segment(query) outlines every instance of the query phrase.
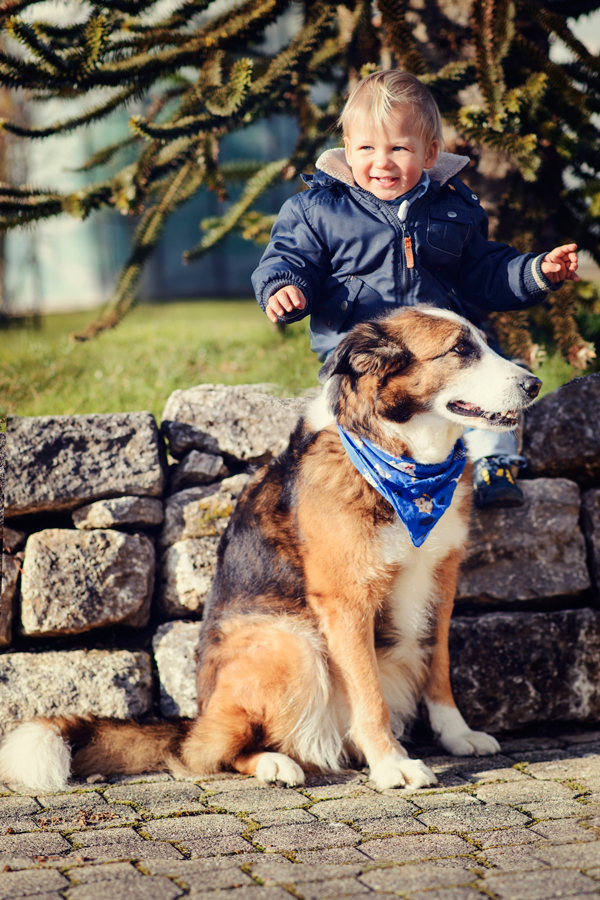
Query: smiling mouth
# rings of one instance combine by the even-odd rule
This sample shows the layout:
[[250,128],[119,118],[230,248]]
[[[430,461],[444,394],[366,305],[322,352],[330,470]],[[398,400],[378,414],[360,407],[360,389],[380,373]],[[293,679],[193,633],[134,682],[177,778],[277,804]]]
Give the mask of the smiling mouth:
[[505,426],[515,426],[517,423],[517,412],[514,410],[508,410],[500,412],[488,412],[473,404],[463,401],[455,401],[447,403],[447,408],[453,413],[469,417],[479,418],[483,418],[491,423]]

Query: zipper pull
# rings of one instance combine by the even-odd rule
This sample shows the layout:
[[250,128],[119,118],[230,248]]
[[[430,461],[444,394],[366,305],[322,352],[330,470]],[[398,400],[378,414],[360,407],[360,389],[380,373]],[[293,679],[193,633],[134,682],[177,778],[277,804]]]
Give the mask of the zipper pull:
[[408,269],[412,269],[414,266],[414,258],[412,245],[412,241],[410,236],[406,236],[404,239],[404,247],[407,266]]

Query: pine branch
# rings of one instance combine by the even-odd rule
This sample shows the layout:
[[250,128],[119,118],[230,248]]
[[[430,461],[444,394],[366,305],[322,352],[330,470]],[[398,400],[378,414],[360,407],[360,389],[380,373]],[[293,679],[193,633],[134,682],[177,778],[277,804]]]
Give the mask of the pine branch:
[[268,164],[249,180],[245,190],[240,198],[222,218],[208,232],[197,246],[184,254],[183,258],[186,263],[199,258],[215,245],[234,229],[253,203],[280,177],[289,164],[289,159],[283,159]]
[[408,9],[407,0],[378,0],[378,7],[390,47],[397,58],[401,68],[417,75],[424,75],[428,73],[429,67],[424,57],[420,52],[412,30],[406,19],[406,13]]

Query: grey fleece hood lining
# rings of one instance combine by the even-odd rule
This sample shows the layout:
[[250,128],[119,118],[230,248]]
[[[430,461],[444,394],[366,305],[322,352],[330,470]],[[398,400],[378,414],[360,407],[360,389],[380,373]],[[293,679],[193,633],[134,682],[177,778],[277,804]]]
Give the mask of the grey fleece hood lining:
[[[341,147],[323,152],[316,161],[316,168],[326,174],[352,187],[356,186],[352,171],[346,160],[345,150]],[[434,166],[426,170],[431,180],[439,182],[442,186],[466,167],[470,161],[470,157],[444,152],[440,152]]]

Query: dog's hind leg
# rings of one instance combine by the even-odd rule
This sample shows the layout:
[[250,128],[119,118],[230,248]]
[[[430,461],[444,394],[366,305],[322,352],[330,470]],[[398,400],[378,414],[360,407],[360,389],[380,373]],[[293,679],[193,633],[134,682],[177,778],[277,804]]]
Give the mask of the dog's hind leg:
[[434,576],[442,599],[437,611],[436,641],[434,646],[428,678],[423,692],[432,730],[442,745],[450,754],[457,756],[478,756],[495,754],[500,751],[500,745],[494,737],[485,733],[471,730],[456,706],[450,682],[450,665],[448,643],[448,636],[460,559],[459,553],[455,550],[438,567]]
[[194,772],[211,772],[228,769],[254,775],[264,781],[280,780],[290,784],[303,783],[304,775],[300,764],[326,769],[337,769],[343,741],[329,711],[329,675],[320,637],[311,623],[299,617],[261,615],[230,620],[221,630],[221,638],[206,649],[199,674],[200,715],[182,747],[182,757],[188,767]]

